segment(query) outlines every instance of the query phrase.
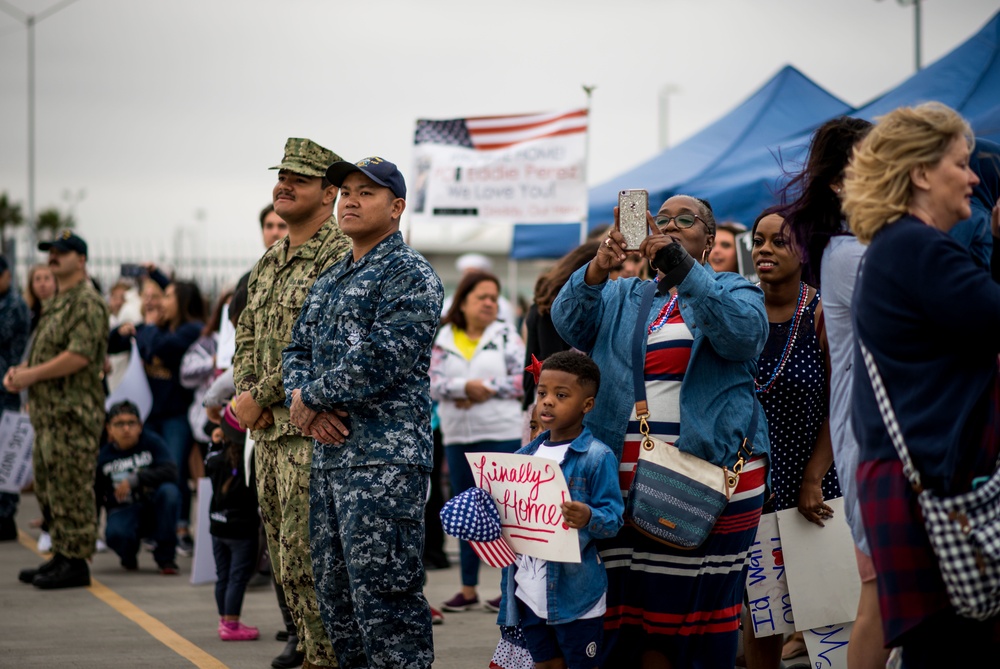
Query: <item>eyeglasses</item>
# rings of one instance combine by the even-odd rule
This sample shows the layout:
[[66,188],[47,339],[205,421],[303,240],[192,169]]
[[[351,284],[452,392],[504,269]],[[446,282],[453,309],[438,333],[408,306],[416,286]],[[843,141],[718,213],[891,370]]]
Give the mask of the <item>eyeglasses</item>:
[[138,420],[122,420],[120,421],[112,421],[110,424],[111,427],[120,429],[123,428],[137,428],[140,424]]
[[662,229],[667,226],[673,220],[677,228],[682,229],[690,228],[694,225],[696,220],[700,220],[705,221],[701,217],[694,214],[682,214],[675,216],[667,216],[657,217],[655,220],[656,226]]

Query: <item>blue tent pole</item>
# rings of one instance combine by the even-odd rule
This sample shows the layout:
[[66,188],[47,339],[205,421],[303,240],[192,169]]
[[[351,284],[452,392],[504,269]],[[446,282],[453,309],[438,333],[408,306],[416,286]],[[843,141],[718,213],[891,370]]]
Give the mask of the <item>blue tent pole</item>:
[[589,230],[588,222],[589,202],[588,165],[589,167],[589,140],[591,125],[591,105],[592,93],[596,89],[596,85],[588,85],[584,84],[582,87],[586,95],[587,101],[587,130],[585,136],[585,149],[583,169],[584,175],[584,182],[588,198],[587,206],[584,207],[584,213],[581,218],[579,243],[583,244],[586,240]]

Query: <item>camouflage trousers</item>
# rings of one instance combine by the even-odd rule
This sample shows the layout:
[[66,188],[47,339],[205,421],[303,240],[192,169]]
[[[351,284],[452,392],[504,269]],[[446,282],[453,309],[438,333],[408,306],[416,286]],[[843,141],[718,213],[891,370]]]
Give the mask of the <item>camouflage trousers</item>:
[[312,665],[338,667],[337,660],[319,614],[314,583],[309,541],[309,495],[313,440],[302,437],[287,436],[273,441],[257,441],[254,445],[255,466],[260,508],[274,574],[283,587],[287,605],[294,621],[300,642],[299,648]]
[[310,493],[310,526],[314,574],[321,615],[343,669],[430,668],[434,658],[430,608],[422,592],[425,575],[422,560],[424,537],[424,509],[429,483],[428,470],[416,466],[384,465],[341,469],[313,469]]
[[94,493],[94,479],[101,432],[89,432],[80,425],[78,418],[68,415],[60,418],[33,418],[32,423],[35,432],[32,457],[33,463],[34,491],[40,507],[47,512],[48,530],[52,540],[52,552],[71,558],[91,558],[97,537],[97,514]]

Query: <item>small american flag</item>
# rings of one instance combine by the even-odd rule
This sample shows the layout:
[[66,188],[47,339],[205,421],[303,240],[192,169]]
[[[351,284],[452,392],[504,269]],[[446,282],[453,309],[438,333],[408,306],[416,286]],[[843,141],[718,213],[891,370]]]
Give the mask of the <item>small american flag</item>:
[[492,567],[497,568],[502,568],[514,563],[516,556],[508,543],[501,538],[497,540],[488,542],[479,542],[471,541],[469,542],[474,551],[481,559]]
[[453,145],[480,150],[502,149],[520,143],[538,139],[586,132],[588,120],[587,108],[550,113],[483,117],[473,117],[461,119],[434,120],[418,119],[414,144],[432,144]]

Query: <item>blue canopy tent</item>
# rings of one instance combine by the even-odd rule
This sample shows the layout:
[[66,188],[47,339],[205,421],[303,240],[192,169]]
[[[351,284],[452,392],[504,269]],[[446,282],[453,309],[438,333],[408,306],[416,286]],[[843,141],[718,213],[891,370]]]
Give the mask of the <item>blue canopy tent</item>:
[[678,186],[717,171],[754,154],[759,148],[811,130],[824,120],[849,111],[850,106],[823,89],[790,64],[782,69],[742,103],[724,116],[693,136],[627,172],[589,190],[589,224],[591,229],[611,222],[619,190],[626,188],[646,188],[650,194],[650,205],[655,207],[672,193],[679,192]]
[[[979,135],[995,141],[1000,133],[1000,12],[977,33],[933,64],[910,77],[898,86],[858,109],[830,114],[829,119],[843,112],[873,121],[879,116],[895,108],[936,100],[948,105],[964,115]],[[800,169],[805,158],[812,129],[779,141],[760,145],[676,186],[671,192],[688,192],[710,200],[718,220],[729,219],[749,223],[765,208],[776,203],[776,192],[786,181],[786,175]],[[828,119],[823,117],[816,126]]]
[[1000,103],[990,110],[973,117],[969,120],[977,136],[995,142],[1000,143]]

